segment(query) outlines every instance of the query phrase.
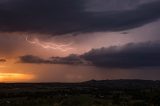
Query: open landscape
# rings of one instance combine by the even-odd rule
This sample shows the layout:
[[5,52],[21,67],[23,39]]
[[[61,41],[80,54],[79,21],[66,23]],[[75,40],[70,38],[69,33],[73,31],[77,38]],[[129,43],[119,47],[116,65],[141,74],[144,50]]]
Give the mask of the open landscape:
[[159,106],[160,104],[160,81],[142,80],[102,80],[100,81],[93,80],[89,81],[80,83],[9,83],[1,83],[0,86],[0,106]]
[[0,106],[160,106],[160,0],[0,0]]

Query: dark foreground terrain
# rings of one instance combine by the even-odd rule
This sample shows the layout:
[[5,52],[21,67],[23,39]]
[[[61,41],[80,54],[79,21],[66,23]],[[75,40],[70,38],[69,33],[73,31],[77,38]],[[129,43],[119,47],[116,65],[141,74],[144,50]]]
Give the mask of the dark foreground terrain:
[[140,80],[107,80],[99,81],[91,80],[93,81],[89,81],[81,83],[21,83],[9,84],[1,83],[0,86],[0,106],[160,106],[160,81]]

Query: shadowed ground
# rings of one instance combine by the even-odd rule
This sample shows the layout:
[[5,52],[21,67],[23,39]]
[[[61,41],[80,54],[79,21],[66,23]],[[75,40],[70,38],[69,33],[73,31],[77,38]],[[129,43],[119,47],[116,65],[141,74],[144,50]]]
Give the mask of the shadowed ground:
[[93,81],[89,81],[81,83],[32,83],[6,84],[4,83],[0,84],[0,106],[54,106],[159,106],[160,104],[160,81],[140,80],[107,80],[99,81],[91,80]]

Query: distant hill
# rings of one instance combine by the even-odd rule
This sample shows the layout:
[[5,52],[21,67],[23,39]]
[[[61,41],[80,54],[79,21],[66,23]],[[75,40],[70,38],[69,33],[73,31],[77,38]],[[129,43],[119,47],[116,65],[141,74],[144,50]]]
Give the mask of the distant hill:
[[140,89],[147,88],[160,88],[160,81],[156,80],[158,81],[148,80],[141,80],[135,79],[137,80],[93,80],[77,83],[0,83],[0,89],[9,88],[32,88],[37,89],[42,88],[46,89],[44,88],[87,88],[85,87],[94,88],[118,88],[123,89],[121,88],[126,89],[124,88],[130,89],[134,89],[139,88],[137,89],[142,88]]
[[116,88],[114,87],[119,88],[136,88],[134,87],[139,88],[148,88],[155,87],[153,88],[160,87],[160,81],[156,80],[158,81],[148,80],[141,80],[137,79],[133,80],[125,80],[119,79],[121,80],[92,80],[84,82],[83,83],[88,85],[97,87],[101,87]]

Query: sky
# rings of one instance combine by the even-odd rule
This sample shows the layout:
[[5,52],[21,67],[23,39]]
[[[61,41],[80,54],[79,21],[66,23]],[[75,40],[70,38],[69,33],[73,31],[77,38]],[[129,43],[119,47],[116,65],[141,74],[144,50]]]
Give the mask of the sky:
[[159,31],[160,23],[160,0],[33,0],[0,0],[0,75],[0,82],[79,82],[93,79],[97,80],[114,79],[137,79],[160,80],[160,29]]

